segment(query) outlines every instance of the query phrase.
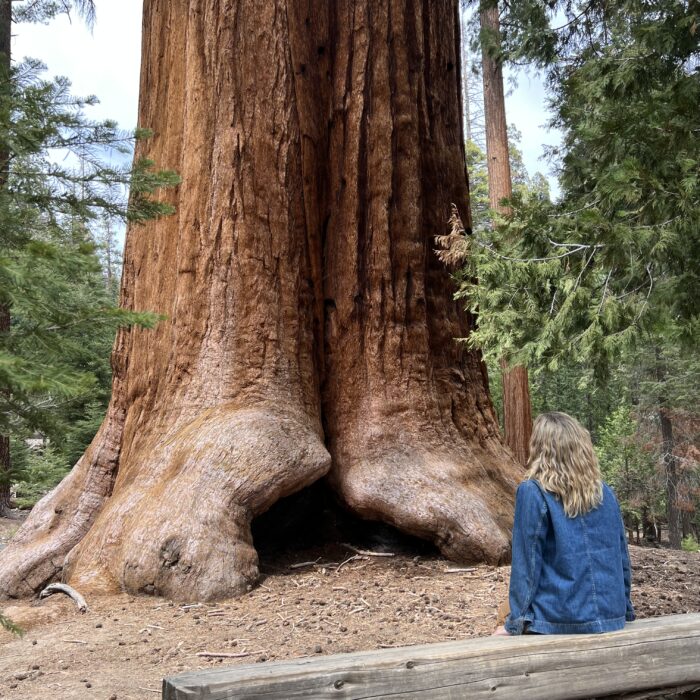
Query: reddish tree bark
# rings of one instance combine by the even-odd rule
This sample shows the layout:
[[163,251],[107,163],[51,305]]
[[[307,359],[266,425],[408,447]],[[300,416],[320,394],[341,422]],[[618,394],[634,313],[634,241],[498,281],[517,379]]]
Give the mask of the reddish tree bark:
[[468,333],[468,317],[451,299],[450,279],[432,252],[433,237],[445,229],[451,201],[468,201],[460,120],[456,2],[394,4],[314,0],[220,3],[210,0],[147,0],[144,7],[144,35],[139,122],[153,128],[156,136],[140,151],[182,175],[182,184],[171,195],[177,215],[127,231],[121,304],[168,314],[156,330],[121,330],[115,343],[113,397],[103,426],[73,472],[39,504],[0,561],[0,589],[7,595],[28,594],[59,574],[82,588],[152,592],[184,599],[209,599],[242,592],[257,578],[257,559],[249,523],[278,499],[322,477],[332,467],[331,480],[350,507],[367,517],[381,519],[437,542],[446,554],[463,561],[508,559],[513,493],[521,472],[500,445],[482,360],[452,340]]
[[337,2],[330,154],[330,184],[335,196],[325,243],[326,345],[327,382],[322,398],[333,465],[331,479],[349,505],[366,517],[384,519],[409,532],[434,540],[447,555],[463,561],[503,561],[507,554],[515,472],[500,446],[481,355],[467,352],[454,339],[468,335],[470,322],[459,305],[451,300],[453,289],[449,276],[433,251],[434,236],[445,232],[452,202],[468,205],[459,85],[459,27],[456,3],[382,3],[366,2]]
[[[5,84],[1,89],[5,90],[9,84],[11,65],[11,33],[12,23],[11,0],[0,0],[0,78]],[[11,516],[11,500],[10,496],[11,466],[10,443],[9,436],[0,434],[0,516]],[[4,303],[0,302],[0,334],[9,333],[11,320],[9,305]],[[9,152],[0,150],[0,188],[4,188],[7,182],[9,162]]]
[[[488,42],[496,42],[500,34],[498,5],[495,1],[492,5],[483,8],[480,12],[481,31],[485,33],[482,49],[482,70],[484,90],[484,105],[486,132],[487,163],[490,208],[507,215],[509,208],[502,206],[502,200],[512,198],[512,182],[510,164],[502,69],[501,61],[494,55],[493,46]],[[503,408],[505,441],[521,464],[527,464],[529,452],[529,443],[532,427],[531,405],[529,391],[528,370],[523,366],[509,367],[506,362],[502,362]]]

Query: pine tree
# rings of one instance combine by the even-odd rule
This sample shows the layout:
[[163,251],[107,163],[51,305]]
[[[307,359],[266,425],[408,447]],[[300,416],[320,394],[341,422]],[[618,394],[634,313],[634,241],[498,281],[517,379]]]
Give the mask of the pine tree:
[[[503,49],[510,60],[527,61],[546,70],[555,124],[564,133],[563,146],[553,154],[560,158],[561,201],[555,203],[513,196],[513,215],[497,229],[454,240],[470,260],[462,288],[480,314],[481,324],[471,341],[493,354],[504,353],[513,361],[553,369],[572,359],[592,367],[601,381],[610,373],[610,365],[642,345],[661,350],[653,370],[659,388],[665,386],[669,377],[663,355],[666,347],[693,347],[699,338],[695,301],[700,291],[700,277],[695,273],[700,252],[700,73],[698,69],[698,2],[618,0],[604,3],[513,3],[503,21]],[[681,517],[677,507],[679,482],[670,398],[661,391],[656,395],[655,410],[662,432],[671,543],[680,544]],[[567,21],[557,29],[558,11],[564,12]],[[472,283],[478,273],[479,287]]]
[[[97,101],[93,96],[83,99],[70,95],[70,84],[65,78],[43,79],[43,66],[33,59],[11,66],[6,58],[0,82],[0,230],[0,432],[0,510],[9,506],[9,483],[11,479],[10,438],[40,429],[60,443],[69,405],[86,400],[98,384],[108,387],[107,350],[117,326],[136,323],[152,325],[157,317],[147,313],[133,313],[115,309],[114,291],[106,291],[89,225],[101,218],[139,220],[168,213],[172,209],[152,198],[153,192],[178,180],[172,173],[154,172],[148,160],[138,161],[133,168],[115,166],[104,157],[107,149],[130,153],[135,135],[120,131],[114,121],[92,122],[86,115],[86,109]],[[33,2],[13,9],[22,17],[46,18],[71,5]],[[1,28],[7,38],[11,27],[10,5],[3,5]],[[80,9],[89,15],[91,3],[80,3]],[[90,352],[100,344],[99,360]],[[129,185],[133,187],[128,208],[126,197]],[[145,138],[149,134],[143,130],[136,135]],[[60,160],[51,157],[58,151]]]

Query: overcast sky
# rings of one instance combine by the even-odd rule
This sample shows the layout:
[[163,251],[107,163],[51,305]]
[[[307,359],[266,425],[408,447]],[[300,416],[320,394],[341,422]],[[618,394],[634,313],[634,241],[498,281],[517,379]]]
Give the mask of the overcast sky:
[[[116,119],[124,129],[133,129],[136,125],[138,94],[142,0],[96,0],[97,20],[92,34],[78,16],[69,21],[64,15],[47,25],[19,25],[14,28],[13,54],[16,60],[29,56],[42,60],[48,67],[49,75],[66,75],[72,80],[74,95],[96,94],[101,104],[92,108],[89,114],[95,119],[105,118]],[[543,125],[547,118],[544,108],[544,90],[539,80],[520,75],[517,89],[507,97],[508,122],[515,124],[522,134],[521,147],[527,169],[531,174],[538,170],[549,176],[547,163],[539,158],[544,154],[542,145],[556,143],[558,136],[545,130]]]

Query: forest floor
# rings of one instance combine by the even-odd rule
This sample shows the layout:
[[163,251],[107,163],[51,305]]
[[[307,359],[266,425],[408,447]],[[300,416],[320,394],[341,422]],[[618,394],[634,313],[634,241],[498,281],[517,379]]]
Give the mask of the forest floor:
[[[507,596],[509,567],[459,567],[438,556],[403,552],[390,556],[364,556],[337,544],[263,558],[261,584],[242,598],[190,607],[158,598],[121,595],[88,598],[89,612],[80,615],[72,601],[60,595],[40,601],[7,606],[4,612],[26,630],[22,639],[0,630],[0,698],[28,700],[62,699],[137,700],[160,697],[162,678],[186,671],[228,665],[452,640],[489,635],[495,627],[498,606]],[[700,611],[700,554],[630,546],[633,574],[633,600],[639,617]],[[17,526],[17,521],[0,520],[0,548]],[[235,657],[210,658],[199,655],[205,652],[239,655]]]

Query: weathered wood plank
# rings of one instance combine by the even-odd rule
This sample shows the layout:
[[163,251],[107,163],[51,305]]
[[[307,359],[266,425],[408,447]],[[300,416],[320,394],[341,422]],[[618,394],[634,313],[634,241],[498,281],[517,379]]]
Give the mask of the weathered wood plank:
[[641,620],[627,625],[623,631],[596,635],[573,635],[477,638],[461,641],[249,665],[188,673],[165,679],[163,685],[163,700],[222,700],[250,698],[278,699],[307,698],[406,698],[417,697],[435,699],[469,698],[474,700],[526,697],[530,700],[550,700],[599,697],[700,683],[700,613]]

